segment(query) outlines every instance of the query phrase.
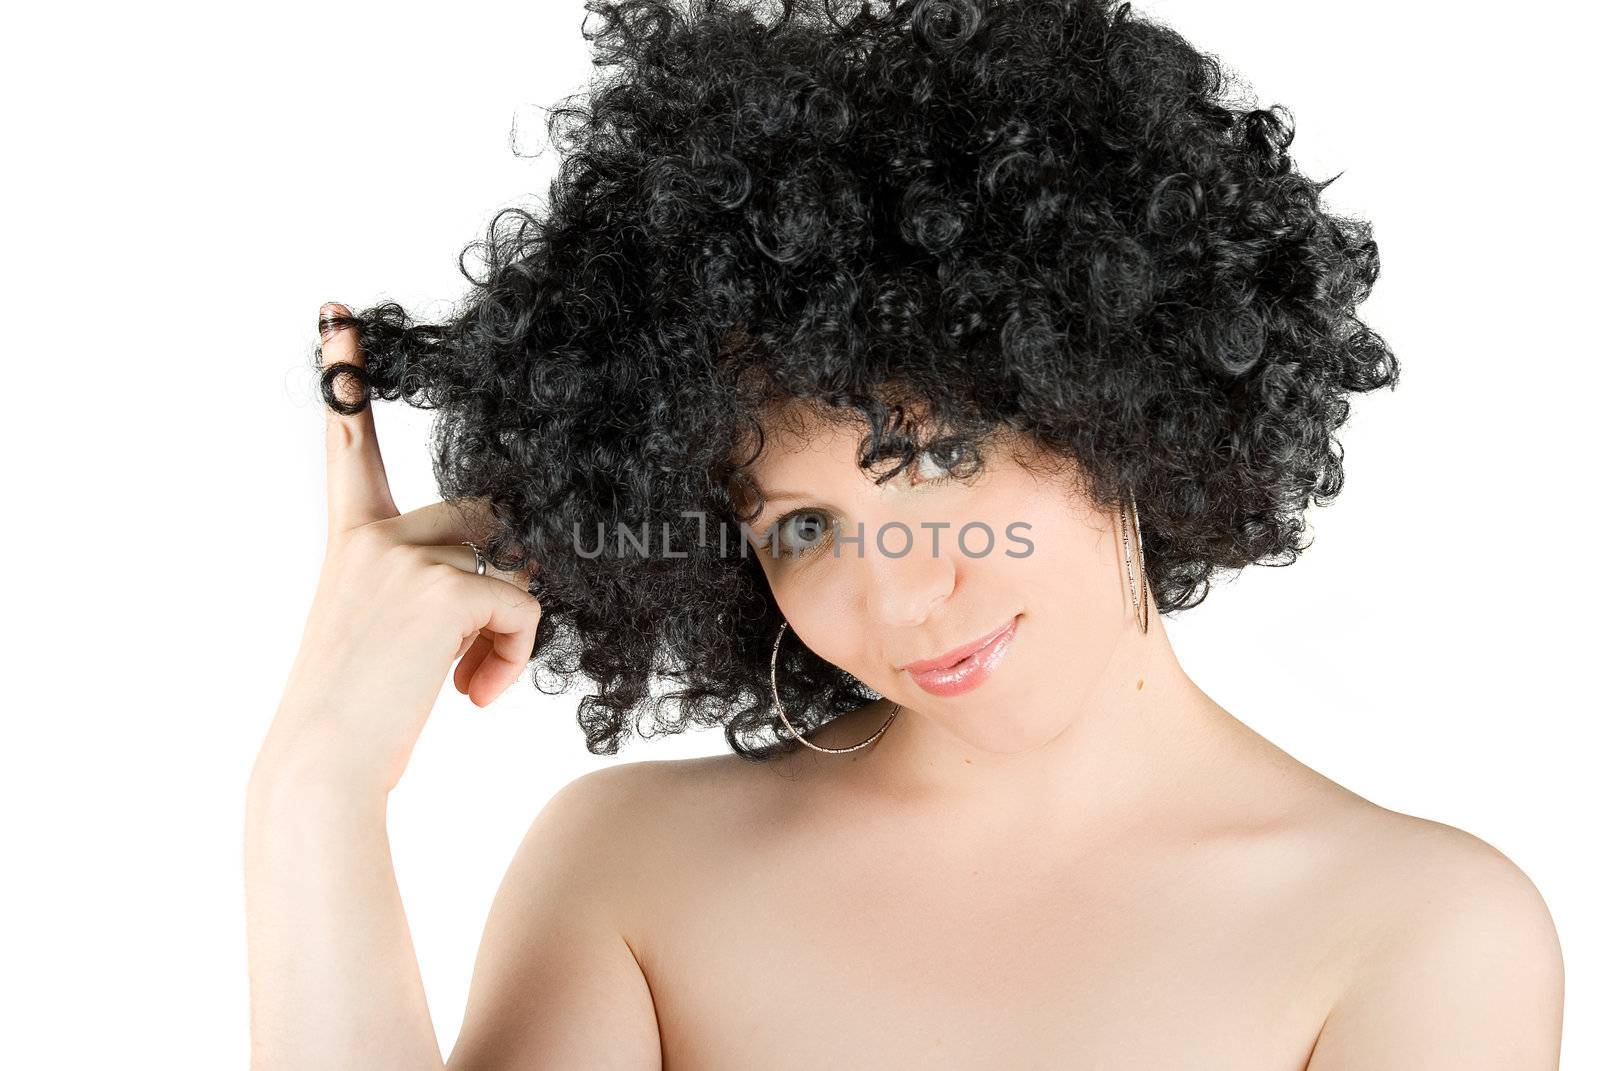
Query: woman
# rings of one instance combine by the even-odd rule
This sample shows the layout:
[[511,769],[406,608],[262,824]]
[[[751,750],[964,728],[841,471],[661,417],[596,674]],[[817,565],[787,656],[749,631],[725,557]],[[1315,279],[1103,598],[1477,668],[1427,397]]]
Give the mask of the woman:
[[[539,679],[592,682],[578,713],[591,752],[613,755],[632,732],[723,726],[731,756],[610,766],[566,785],[535,820],[491,910],[452,1067],[1021,1067],[1548,1068],[1556,1066],[1563,986],[1560,952],[1540,895],[1511,861],[1466,832],[1376,806],[1298,763],[1219,708],[1177,665],[1160,615],[1199,604],[1217,572],[1295,560],[1307,502],[1337,495],[1347,395],[1396,383],[1394,355],[1355,315],[1379,271],[1368,227],[1330,214],[1285,153],[1292,133],[1278,112],[1228,102],[1222,68],[1169,30],[1097,1],[741,5],[595,2],[598,82],[552,120],[566,148],[547,214],[497,217],[475,298],[445,325],[415,325],[398,306],[324,307],[319,357],[328,412],[330,550],[300,652],[251,781],[247,856],[256,1066],[442,1066],[386,847],[384,806],[453,661],[455,687],[486,706],[532,662]],[[368,404],[375,396],[437,408],[440,503],[400,516],[389,493]]]

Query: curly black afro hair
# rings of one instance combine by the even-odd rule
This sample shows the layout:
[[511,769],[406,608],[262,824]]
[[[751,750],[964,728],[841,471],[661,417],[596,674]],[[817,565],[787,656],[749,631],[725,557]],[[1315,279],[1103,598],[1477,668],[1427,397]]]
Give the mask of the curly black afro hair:
[[[577,715],[591,753],[612,756],[626,736],[721,725],[733,751],[756,761],[797,747],[773,710],[767,673],[780,618],[758,560],[699,537],[705,524],[737,526],[756,512],[743,473],[768,402],[798,398],[866,425],[859,462],[889,479],[929,445],[979,446],[995,428],[1023,431],[1075,465],[1096,505],[1112,511],[1130,491],[1138,504],[1151,589],[1159,613],[1199,605],[1217,571],[1295,560],[1308,500],[1324,504],[1340,491],[1346,395],[1395,384],[1399,368],[1386,342],[1354,315],[1380,270],[1369,224],[1332,214],[1286,153],[1294,132],[1286,110],[1233,101],[1236,77],[1170,29],[1102,0],[893,0],[852,6],[833,0],[590,0],[594,80],[551,112],[548,131],[562,158],[544,212],[500,209],[480,243],[486,267],[460,311],[443,324],[419,324],[389,301],[351,315],[368,363],[322,370],[324,403],[347,414],[380,397],[438,410],[431,452],[443,497],[486,496],[501,526],[484,548],[499,569],[537,568],[531,587],[545,607],[533,655],[534,684],[566,691],[577,673],[597,685]],[[880,697],[797,642],[784,645],[784,709],[802,733]],[[592,550],[598,532],[665,532],[681,557]],[[354,406],[334,392],[340,374],[363,386]]]

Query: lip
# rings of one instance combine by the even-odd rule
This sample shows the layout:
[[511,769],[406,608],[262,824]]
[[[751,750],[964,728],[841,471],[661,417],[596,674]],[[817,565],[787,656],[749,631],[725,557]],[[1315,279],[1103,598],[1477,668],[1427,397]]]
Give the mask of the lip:
[[1020,618],[1018,613],[1004,626],[981,638],[936,658],[908,664],[902,667],[923,690],[935,696],[952,696],[970,691],[986,681],[1001,661],[1015,634]]
[[934,658],[906,663],[897,668],[913,673],[918,673],[931,670],[948,668],[986,646],[1002,633],[1008,630],[1015,621],[1017,615],[1013,615],[1005,624],[975,640],[952,649]]

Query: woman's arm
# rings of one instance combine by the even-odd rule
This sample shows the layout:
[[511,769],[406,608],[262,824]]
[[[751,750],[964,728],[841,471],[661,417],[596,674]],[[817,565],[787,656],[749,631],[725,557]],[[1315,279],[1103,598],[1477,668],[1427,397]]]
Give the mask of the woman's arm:
[[363,377],[365,361],[349,309],[331,302],[319,311],[327,457],[328,528],[324,561],[295,660],[249,780],[245,836],[246,920],[250,967],[253,1068],[370,1067],[401,1069],[443,1067],[393,871],[386,834],[386,799],[401,777],[453,663],[455,687],[482,708],[518,679],[531,659],[543,608],[527,589],[527,573],[501,573],[480,550],[493,510],[484,499],[445,500],[400,515],[390,493],[367,391],[340,392]]
[[[383,800],[353,793],[329,780],[258,770],[249,792],[246,835],[247,918],[251,968],[252,1069],[347,1067],[401,1069],[443,1067],[389,853]],[[656,788],[649,780],[649,762],[596,769],[558,790],[535,819],[501,883],[482,936],[461,1034],[447,1066],[458,1071],[614,1068],[641,1071],[661,1067],[660,1041],[650,988],[616,917],[625,891],[613,864],[633,858],[627,838]]]
[[443,1066],[391,860],[386,827],[386,795],[359,793],[317,777],[263,769],[258,763],[248,791],[245,836],[246,919],[250,966],[251,1069],[343,1068],[438,1069]]

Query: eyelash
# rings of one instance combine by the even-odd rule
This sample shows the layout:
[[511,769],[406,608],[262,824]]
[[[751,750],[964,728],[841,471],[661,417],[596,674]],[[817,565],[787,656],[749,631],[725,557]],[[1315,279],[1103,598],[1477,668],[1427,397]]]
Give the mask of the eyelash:
[[[770,555],[773,541],[777,540],[785,524],[792,518],[809,514],[825,516],[823,511],[807,507],[799,507],[782,515],[771,524],[773,534],[762,547],[762,552]],[[825,538],[805,548],[795,551],[780,551],[777,558],[799,559],[827,546],[827,539]],[[957,478],[951,470],[959,465],[959,461],[947,467],[947,475],[924,478],[915,482],[914,486],[919,486],[944,483]],[[928,447],[917,455],[917,460],[929,453],[936,447]],[[830,537],[834,526],[830,522],[826,526],[826,531]],[[916,458],[913,463],[908,471],[915,471]]]

